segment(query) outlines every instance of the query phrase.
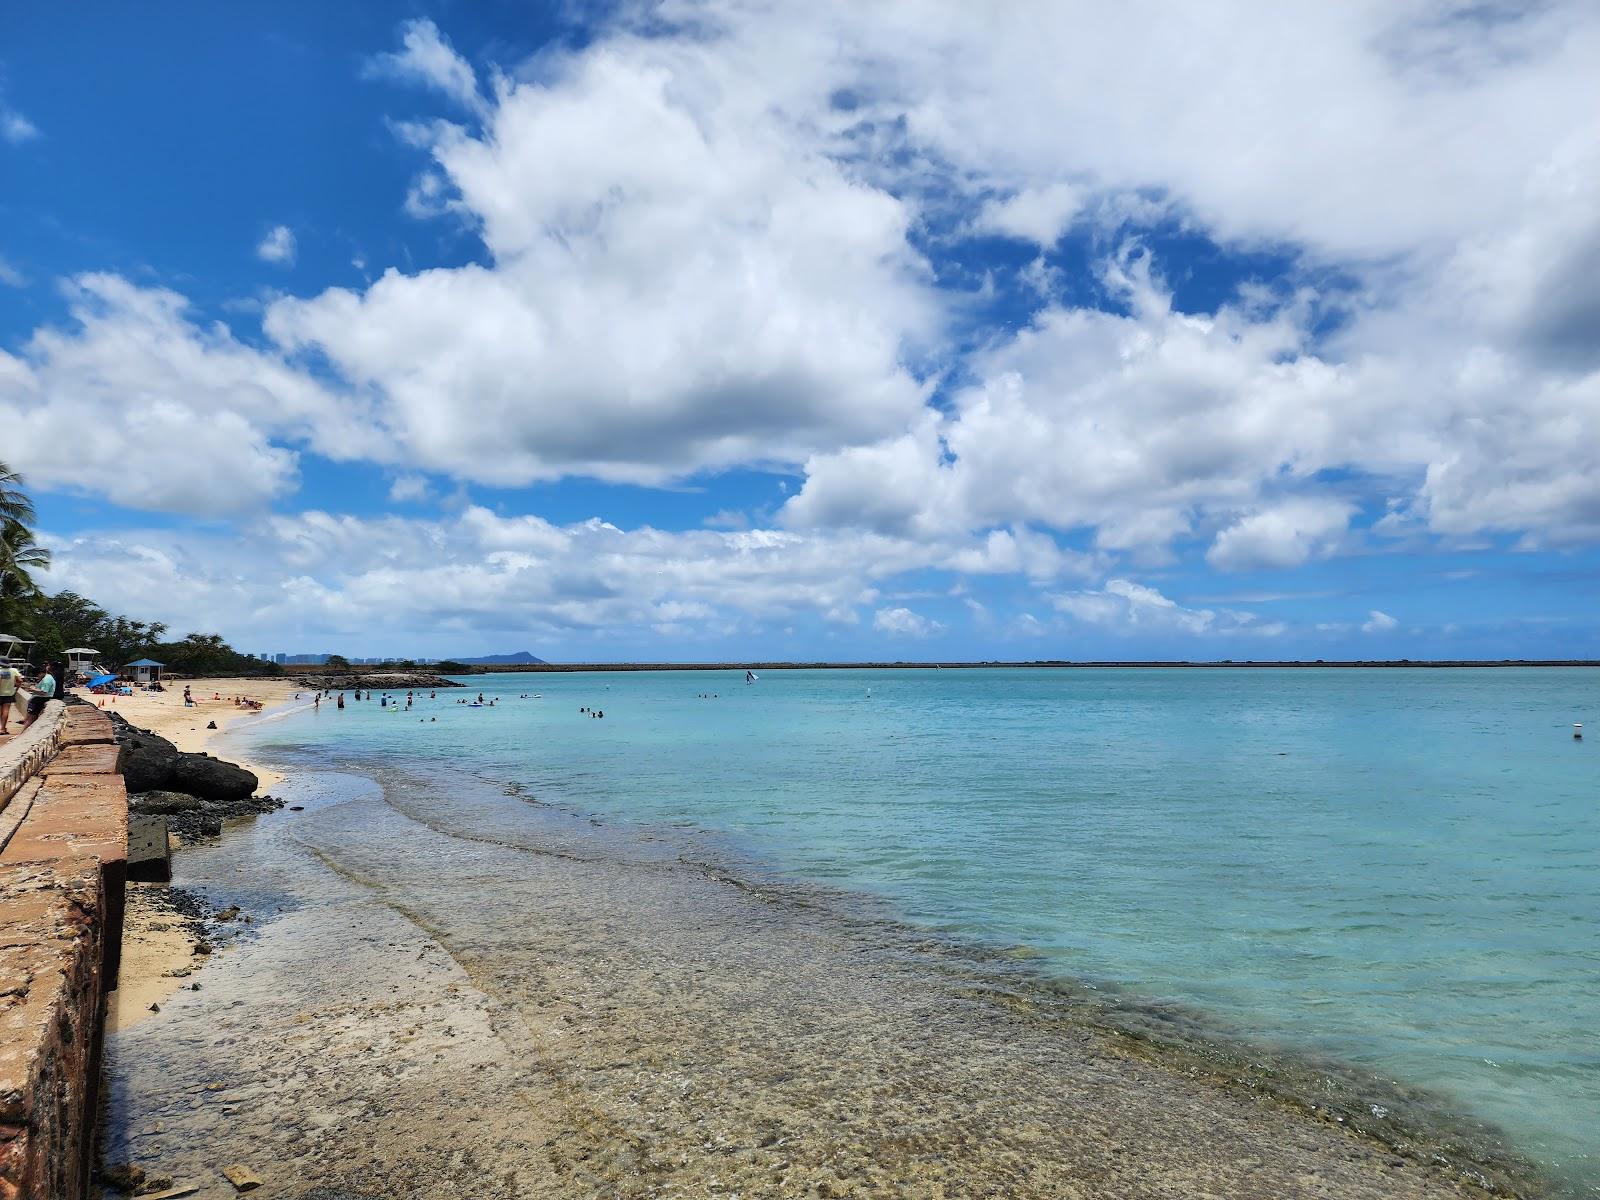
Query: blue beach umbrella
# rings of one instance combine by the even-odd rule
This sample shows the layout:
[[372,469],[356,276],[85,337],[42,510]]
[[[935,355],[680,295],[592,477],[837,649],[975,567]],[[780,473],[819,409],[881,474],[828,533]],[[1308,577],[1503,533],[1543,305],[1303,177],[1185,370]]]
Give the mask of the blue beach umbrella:
[[102,686],[110,682],[115,681],[117,677],[115,673],[107,673],[96,677],[90,680],[87,686],[91,688]]

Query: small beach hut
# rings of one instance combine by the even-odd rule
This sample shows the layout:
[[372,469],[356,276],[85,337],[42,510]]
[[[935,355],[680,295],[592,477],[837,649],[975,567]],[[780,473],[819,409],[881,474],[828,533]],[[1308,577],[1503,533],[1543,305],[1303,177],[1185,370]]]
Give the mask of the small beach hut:
[[150,659],[141,659],[125,664],[124,673],[130,676],[135,683],[142,684],[147,684],[160,681],[162,671],[165,665]]
[[66,656],[69,678],[76,674],[86,678],[99,673],[95,668],[95,661],[99,656],[99,652],[94,648],[84,647],[66,649]]

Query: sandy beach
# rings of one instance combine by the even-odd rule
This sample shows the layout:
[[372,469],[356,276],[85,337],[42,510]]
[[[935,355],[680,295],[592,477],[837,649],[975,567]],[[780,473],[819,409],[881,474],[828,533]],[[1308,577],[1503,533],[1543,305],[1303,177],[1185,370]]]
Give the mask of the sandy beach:
[[[102,697],[104,710],[116,713],[134,725],[165,737],[181,750],[212,752],[211,741],[231,728],[285,710],[297,692],[308,697],[312,694],[304,685],[291,678],[206,678],[171,682],[162,693],[137,691],[132,696]],[[234,759],[258,775],[263,789],[268,789],[282,778],[266,766]],[[234,701],[237,696],[261,702],[262,710],[243,709]],[[185,684],[192,690],[196,706],[185,708],[182,697]],[[218,726],[214,730],[206,727],[213,722]]]

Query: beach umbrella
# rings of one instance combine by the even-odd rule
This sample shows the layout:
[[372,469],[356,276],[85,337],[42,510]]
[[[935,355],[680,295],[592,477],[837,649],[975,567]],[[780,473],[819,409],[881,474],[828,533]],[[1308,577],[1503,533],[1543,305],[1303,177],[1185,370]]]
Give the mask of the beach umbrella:
[[99,687],[111,682],[115,681],[117,677],[115,673],[108,673],[96,677],[90,680],[87,686],[91,688]]

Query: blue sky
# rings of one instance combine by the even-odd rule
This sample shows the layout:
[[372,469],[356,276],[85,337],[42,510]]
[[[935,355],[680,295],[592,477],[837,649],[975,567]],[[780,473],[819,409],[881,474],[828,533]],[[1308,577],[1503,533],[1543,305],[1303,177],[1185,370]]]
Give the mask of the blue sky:
[[1026,4],[999,10],[934,0],[879,6],[668,0],[653,4],[103,5],[90,20],[31,5],[0,14],[0,455],[29,478],[57,564],[45,583],[255,650],[464,655],[527,648],[549,659],[1600,657],[1600,269],[1600,14],[1581,2],[1502,8],[1437,0],[1327,6]]

